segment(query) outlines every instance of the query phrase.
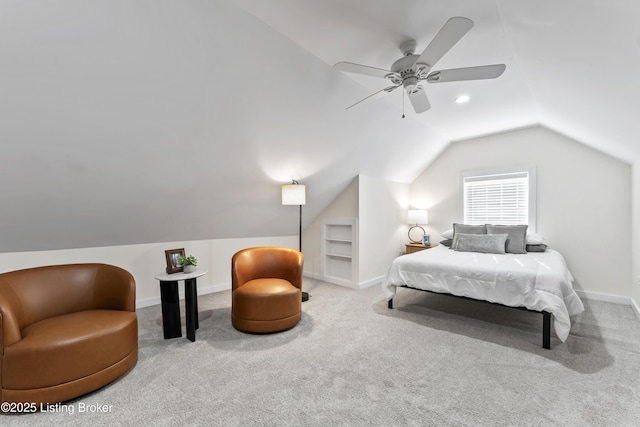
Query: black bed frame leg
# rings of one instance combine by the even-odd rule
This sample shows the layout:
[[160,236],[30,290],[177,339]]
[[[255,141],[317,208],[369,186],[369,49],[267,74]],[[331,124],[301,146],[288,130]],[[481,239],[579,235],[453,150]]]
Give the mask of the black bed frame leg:
[[551,321],[551,313],[547,312],[542,312],[543,316],[543,348],[548,349],[550,349]]
[[392,297],[389,301],[388,299],[388,309],[393,309],[393,299]]

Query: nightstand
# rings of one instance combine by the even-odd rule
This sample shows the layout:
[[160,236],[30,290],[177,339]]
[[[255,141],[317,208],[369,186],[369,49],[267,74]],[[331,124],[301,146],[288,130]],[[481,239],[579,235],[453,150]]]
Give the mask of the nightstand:
[[436,245],[425,246],[425,245],[418,243],[410,243],[405,245],[406,247],[406,254],[410,254],[416,252],[417,252],[435,247]]

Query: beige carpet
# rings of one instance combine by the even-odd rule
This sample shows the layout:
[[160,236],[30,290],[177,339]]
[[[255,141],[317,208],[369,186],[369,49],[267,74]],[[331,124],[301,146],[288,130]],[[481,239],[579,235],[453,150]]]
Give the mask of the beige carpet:
[[[585,300],[586,312],[575,317],[571,335],[565,344],[552,335],[552,350],[541,349],[541,315],[401,288],[393,310],[388,310],[379,286],[357,291],[306,279],[305,286],[312,298],[303,304],[303,318],[296,328],[274,335],[249,335],[234,330],[230,322],[230,292],[199,296],[200,326],[194,344],[183,338],[163,340],[159,305],[139,310],[140,350],[138,365],[123,378],[98,391],[60,407],[60,412],[0,417],[0,425],[128,425],[303,426],[525,426],[640,426],[640,323],[630,306]],[[107,412],[86,412],[99,407]]]

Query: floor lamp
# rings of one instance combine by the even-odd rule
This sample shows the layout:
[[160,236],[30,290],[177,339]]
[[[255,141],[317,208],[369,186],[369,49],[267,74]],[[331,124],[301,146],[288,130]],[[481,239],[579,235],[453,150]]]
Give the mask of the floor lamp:
[[[292,180],[292,184],[286,184],[282,185],[282,205],[299,205],[299,249],[302,253],[302,206],[306,204],[306,198],[305,185],[300,185],[297,180]],[[302,301],[307,301],[309,297],[309,293],[302,291]]]

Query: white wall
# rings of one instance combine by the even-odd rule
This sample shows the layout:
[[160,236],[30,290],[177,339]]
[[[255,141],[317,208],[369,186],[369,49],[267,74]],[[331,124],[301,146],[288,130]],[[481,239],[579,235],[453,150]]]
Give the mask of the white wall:
[[533,127],[525,129],[453,143],[411,184],[411,203],[429,209],[429,229],[435,242],[440,238],[438,233],[450,228],[453,222],[460,220],[459,174],[461,170],[535,164],[537,172],[537,232],[547,238],[548,244],[563,254],[576,281],[574,285],[577,290],[626,297],[630,297],[631,269],[631,166],[542,127]]
[[[259,246],[280,246],[298,248],[298,236],[286,236],[284,237],[265,237],[257,238],[202,240],[196,241],[159,243],[47,251],[0,253],[0,273],[15,270],[39,266],[73,263],[87,263],[94,262],[112,264],[128,270],[136,279],[136,306],[143,307],[160,303],[159,282],[153,278],[158,273],[163,272],[166,266],[165,250],[171,249],[184,248],[187,255],[192,253],[198,260],[198,268],[208,270],[207,274],[198,279],[198,293],[201,294],[229,289],[231,285],[231,258],[235,252],[246,247]],[[181,294],[185,290],[181,284]]]
[[338,197],[319,215],[303,231],[303,239],[302,243],[305,260],[305,273],[317,277],[321,275],[321,234],[323,220],[332,219],[339,219],[358,218],[359,177],[356,177]]
[[408,227],[406,223],[406,211],[409,199],[409,184],[395,182],[359,175],[352,182],[330,206],[303,231],[303,251],[305,255],[305,274],[317,277],[321,277],[321,229],[323,221],[330,219],[343,219],[358,218],[357,287],[365,287],[380,282],[386,273],[392,261],[403,250]]
[[632,275],[631,296],[636,313],[640,316],[640,161],[633,164],[632,195]]
[[359,284],[363,286],[380,282],[385,275],[393,259],[401,254],[407,239],[406,235],[408,227],[406,223],[406,214],[409,203],[409,185],[360,175],[359,180],[359,261],[358,272]]

